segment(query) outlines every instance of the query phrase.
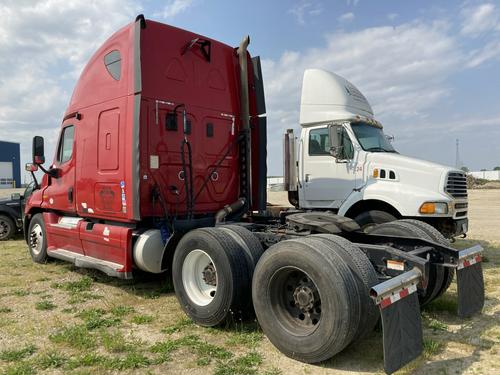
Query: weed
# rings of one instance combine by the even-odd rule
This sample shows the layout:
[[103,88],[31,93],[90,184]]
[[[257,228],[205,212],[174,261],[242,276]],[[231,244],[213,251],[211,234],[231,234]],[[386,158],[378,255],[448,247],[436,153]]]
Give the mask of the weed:
[[111,314],[116,316],[119,317],[123,317],[129,314],[134,312],[135,310],[133,307],[129,306],[114,306],[110,311]]
[[262,357],[259,353],[255,352],[250,352],[250,353],[232,360],[225,362],[219,362],[215,370],[214,375],[250,375],[257,374],[258,367],[262,362]]
[[149,315],[135,315],[137,316],[132,317],[131,322],[137,324],[147,324],[151,323],[154,319],[154,317]]
[[231,346],[234,345],[244,345],[248,347],[253,348],[263,339],[263,333],[259,331],[246,331],[245,330],[232,334],[229,339],[226,340],[226,344]]
[[441,350],[443,346],[441,342],[436,341],[428,339],[424,339],[423,345],[424,357],[428,357],[432,356],[436,354]]
[[435,319],[429,319],[428,326],[430,328],[434,330],[432,331],[446,331],[448,330],[448,326],[446,324]]
[[42,355],[38,356],[36,362],[37,364],[41,369],[56,368],[62,367],[67,361],[68,360],[65,356],[53,351],[54,352],[49,352]]
[[103,367],[115,370],[136,369],[136,368],[145,367],[151,364],[150,360],[142,354],[134,352],[127,354],[127,356],[123,358],[116,358],[110,359],[102,363]]
[[25,358],[34,354],[37,349],[34,345],[30,344],[21,349],[17,350],[5,350],[0,353],[0,360],[6,361],[9,362],[19,361]]
[[95,353],[86,353],[79,357],[73,358],[69,361],[66,367],[69,369],[74,369],[80,367],[91,367],[100,365],[105,362],[109,360],[109,359],[103,356],[99,355]]
[[94,294],[86,292],[80,292],[82,293],[78,293],[72,294],[68,300],[68,303],[74,305],[74,304],[78,304],[86,302],[90,300],[96,300],[105,298],[101,295]]
[[1,307],[0,309],[0,313],[9,313],[13,311],[9,308],[5,307]]
[[93,279],[87,276],[83,276],[80,280],[76,281],[71,281],[60,283],[56,282],[51,285],[52,288],[61,289],[67,291],[71,293],[78,293],[90,290],[93,283]]
[[106,313],[103,309],[89,309],[79,313],[78,316],[84,320],[86,325],[87,329],[92,330],[97,328],[108,327],[117,325],[121,323],[121,319],[116,317],[105,317]]
[[173,325],[162,329],[161,331],[164,333],[170,334],[181,331],[183,329],[194,324],[192,320],[186,317],[182,317]]
[[110,333],[110,332],[103,331],[101,334],[101,342],[104,347],[110,352],[116,353],[120,353],[128,351],[133,349],[132,345],[126,341],[122,333],[118,331]]
[[38,301],[35,305],[35,308],[38,310],[52,310],[57,307],[52,301],[44,300],[39,302]]
[[456,314],[456,312],[458,307],[457,303],[457,299],[455,296],[448,294],[444,294],[439,298],[435,300],[430,303],[424,308],[426,311],[437,312],[447,311],[451,314]]
[[62,313],[71,314],[73,314],[77,312],[79,310],[75,307],[70,307],[72,308],[65,308],[61,310]]
[[19,289],[14,291],[13,290],[12,295],[14,295],[20,297],[26,296],[30,294],[30,292],[26,290]]
[[77,325],[63,328],[54,334],[49,335],[50,340],[56,343],[63,343],[75,348],[80,349],[88,349],[96,347],[95,337],[91,335],[86,325]]
[[36,373],[36,372],[35,368],[31,367],[33,366],[27,362],[20,362],[16,364],[7,368],[4,373],[6,375],[31,375]]

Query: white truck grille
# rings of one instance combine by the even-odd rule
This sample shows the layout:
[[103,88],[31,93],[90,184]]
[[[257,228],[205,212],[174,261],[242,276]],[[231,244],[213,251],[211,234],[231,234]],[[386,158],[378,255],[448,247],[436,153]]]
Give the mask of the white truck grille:
[[467,199],[467,182],[465,173],[459,172],[449,172],[447,178],[445,189],[446,192],[455,198],[460,199]]

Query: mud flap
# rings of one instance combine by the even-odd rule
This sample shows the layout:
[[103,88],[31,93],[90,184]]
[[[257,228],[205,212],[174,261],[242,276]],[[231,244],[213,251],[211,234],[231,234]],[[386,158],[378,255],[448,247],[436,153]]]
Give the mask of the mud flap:
[[422,353],[423,347],[422,325],[417,292],[412,294],[384,308],[380,307],[382,320],[383,332],[384,366],[386,373],[391,374],[416,358]]
[[456,270],[457,276],[458,309],[458,317],[469,317],[476,313],[481,311],[484,305],[484,284],[481,259],[480,255],[460,262]]
[[373,287],[370,293],[375,302],[379,307],[381,313],[383,332],[384,366],[385,371],[389,374],[396,371],[420,355],[423,349],[423,342],[422,325],[417,290],[417,285],[421,278],[421,272],[415,268],[396,277]]

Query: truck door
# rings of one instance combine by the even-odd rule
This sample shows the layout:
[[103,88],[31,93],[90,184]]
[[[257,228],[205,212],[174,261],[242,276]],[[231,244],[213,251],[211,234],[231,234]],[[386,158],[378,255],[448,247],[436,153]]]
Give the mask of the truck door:
[[75,212],[75,190],[74,192],[76,156],[74,148],[75,140],[75,128],[72,124],[62,127],[56,155],[54,163],[52,167],[59,169],[57,178],[49,177],[49,182],[48,186],[44,192],[43,206],[52,210],[62,211],[64,213],[71,213]]
[[354,149],[347,132],[343,128],[344,148],[344,157],[340,159],[333,158],[330,153],[329,128],[326,126],[309,130],[302,154],[304,158],[303,169],[303,174],[305,205],[311,207],[338,208],[351,192],[355,186],[356,180],[354,161]]

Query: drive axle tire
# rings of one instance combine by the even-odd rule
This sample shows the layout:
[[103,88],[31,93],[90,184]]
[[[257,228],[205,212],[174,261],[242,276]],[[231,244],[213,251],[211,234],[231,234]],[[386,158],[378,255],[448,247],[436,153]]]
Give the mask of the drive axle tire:
[[370,210],[361,213],[357,215],[354,219],[358,224],[362,230],[366,230],[372,227],[377,224],[380,224],[397,220],[395,216],[387,212],[379,210]]
[[356,279],[358,286],[359,294],[361,298],[361,316],[359,326],[357,331],[352,342],[356,342],[367,336],[375,327],[379,319],[380,314],[376,305],[370,296],[370,289],[374,286],[379,283],[377,274],[369,259],[363,251],[357,246],[346,239],[336,235],[326,234],[312,235],[311,238],[319,238],[327,245],[340,254],[344,254],[344,259],[350,268]]
[[264,250],[260,242],[257,238],[252,232],[245,228],[239,225],[226,225],[216,228],[225,231],[241,246],[251,266],[251,277],[260,258],[264,252]]
[[[428,238],[434,242],[441,244],[445,246],[450,246],[450,241],[440,232],[436,228],[424,222],[418,220],[410,219],[404,219],[400,222],[405,222],[415,226],[427,233]],[[444,281],[441,288],[437,294],[436,293],[435,299],[441,296],[450,286],[454,276],[454,269],[445,267],[439,267],[443,269],[444,275]]]
[[[371,228],[368,233],[373,234],[403,236],[409,236],[423,239],[434,240],[428,235],[429,234],[413,223],[410,223],[404,220],[397,220],[397,221],[381,224]],[[420,305],[424,306],[429,303],[437,297],[442,289],[446,281],[443,267],[432,266],[429,270],[429,278],[427,288],[426,290],[418,288],[418,293]]]
[[16,231],[16,227],[14,221],[9,217],[4,215],[0,215],[0,241],[10,240],[9,239],[14,235]]
[[39,263],[46,263],[48,258],[47,253],[47,242],[45,224],[43,217],[43,214],[39,213],[39,214],[34,215],[30,222],[27,236],[28,240],[29,250],[31,256],[34,262]]
[[186,234],[179,242],[174,253],[172,269],[172,275],[175,292],[181,306],[187,315],[196,323],[203,326],[217,326],[238,318],[248,307],[251,300],[250,286],[251,282],[246,259],[239,245],[233,238],[223,231],[215,228],[205,228],[194,230]]
[[253,300],[256,314],[263,331],[269,339],[281,352],[290,357],[308,363],[316,363],[330,358],[345,348],[352,340],[358,328],[360,317],[359,297],[354,276],[342,257],[319,239],[303,238],[287,240],[277,243],[264,252],[255,269],[252,287]]

